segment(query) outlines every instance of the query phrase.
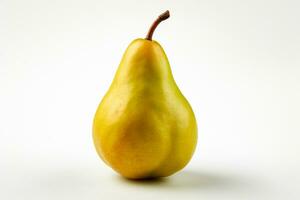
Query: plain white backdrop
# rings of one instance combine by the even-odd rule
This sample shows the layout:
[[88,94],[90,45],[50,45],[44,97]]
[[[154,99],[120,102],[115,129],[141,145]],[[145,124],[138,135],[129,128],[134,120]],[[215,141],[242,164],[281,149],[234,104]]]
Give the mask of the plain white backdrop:
[[[284,0],[263,0],[241,1],[237,0],[169,1],[150,1],[52,0],[0,0],[0,198],[9,200],[24,199],[32,200],[39,199],[168,199],[277,200],[281,199],[296,200],[300,198],[300,27],[300,1]],[[135,38],[143,38],[154,19],[166,9],[170,9],[171,17],[160,25],[154,34],[154,38],[163,46],[170,61],[174,77],[180,89],[192,105],[198,121],[199,137],[197,149],[192,160],[185,169],[172,177],[156,181],[133,182],[122,179],[99,159],[94,149],[91,136],[92,120],[98,104],[108,88],[127,45]]]

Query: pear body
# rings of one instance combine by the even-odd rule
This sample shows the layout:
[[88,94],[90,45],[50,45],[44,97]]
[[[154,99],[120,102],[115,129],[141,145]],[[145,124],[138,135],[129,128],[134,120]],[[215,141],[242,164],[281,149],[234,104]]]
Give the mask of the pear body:
[[155,41],[151,41],[143,39],[136,39],[128,47],[122,59],[113,81],[108,91],[102,100],[95,114],[93,126],[93,136],[94,142],[97,152],[104,162],[116,171],[126,178],[135,179],[161,177],[168,176],[180,170],[189,162],[195,149],[197,141],[197,126],[195,117],[191,107],[177,86],[174,80],[167,57],[162,47]]

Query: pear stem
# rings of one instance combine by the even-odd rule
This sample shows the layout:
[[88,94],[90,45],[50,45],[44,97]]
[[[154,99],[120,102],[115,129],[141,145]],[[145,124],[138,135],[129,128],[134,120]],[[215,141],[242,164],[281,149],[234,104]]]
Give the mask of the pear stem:
[[158,17],[153,23],[150,28],[145,39],[150,40],[151,42],[153,34],[156,28],[160,23],[161,22],[169,18],[170,16],[170,14],[168,10],[166,11],[160,15]]

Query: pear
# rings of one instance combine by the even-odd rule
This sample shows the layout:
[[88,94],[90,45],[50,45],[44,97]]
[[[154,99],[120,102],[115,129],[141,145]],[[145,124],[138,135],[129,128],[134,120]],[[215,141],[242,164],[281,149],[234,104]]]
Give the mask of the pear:
[[93,139],[97,152],[104,162],[117,172],[123,176],[130,179],[139,179],[161,177],[169,176],[182,169],[190,160],[194,152],[197,141],[197,126],[195,117],[191,107],[177,86],[173,77],[168,59],[163,49],[159,43],[152,40],[153,33],[158,24],[169,17],[169,11],[166,11],[158,17],[152,25],[145,39],[135,39],[128,47],[123,57],[110,87],[108,91],[102,100],[95,114],[93,126]]

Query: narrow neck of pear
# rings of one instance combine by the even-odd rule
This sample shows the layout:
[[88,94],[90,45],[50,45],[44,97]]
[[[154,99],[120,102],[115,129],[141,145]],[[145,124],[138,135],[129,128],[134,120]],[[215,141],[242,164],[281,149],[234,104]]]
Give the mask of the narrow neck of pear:
[[152,37],[154,32],[156,28],[160,23],[161,22],[169,18],[170,16],[170,14],[168,10],[166,11],[160,15],[158,17],[153,23],[150,28],[145,39],[152,41]]

